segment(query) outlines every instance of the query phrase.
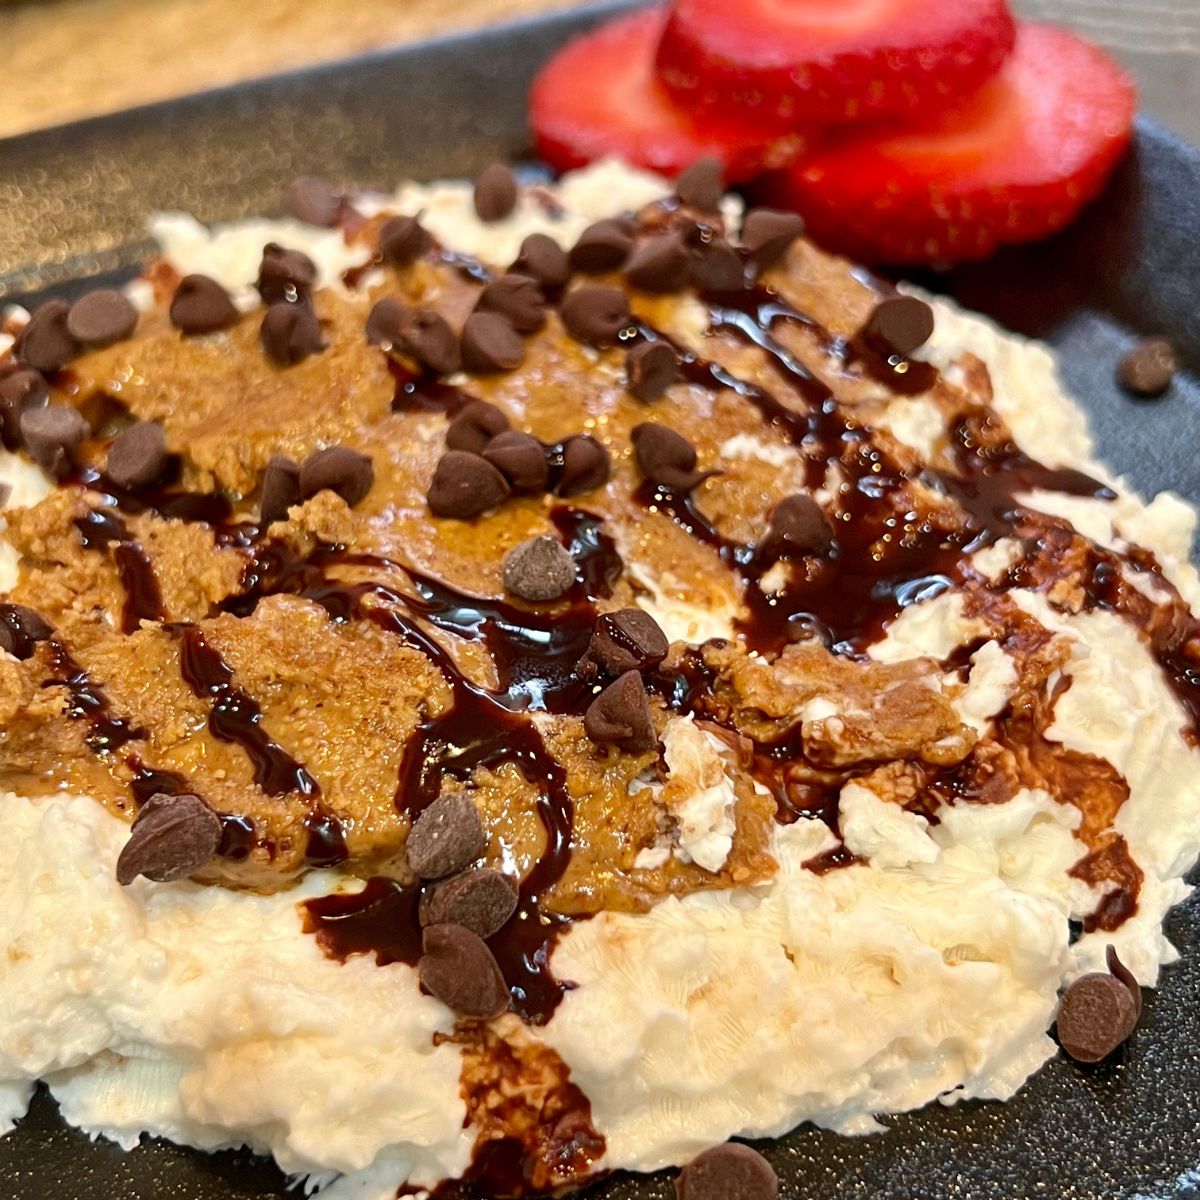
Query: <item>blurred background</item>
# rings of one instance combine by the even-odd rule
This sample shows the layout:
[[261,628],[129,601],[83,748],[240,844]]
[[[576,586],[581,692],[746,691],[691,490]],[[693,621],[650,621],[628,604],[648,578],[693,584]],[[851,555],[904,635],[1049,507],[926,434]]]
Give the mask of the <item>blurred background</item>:
[[[0,138],[220,85],[553,10],[584,7],[579,0],[0,0]],[[1139,77],[1146,110],[1195,142],[1200,143],[1200,0],[1013,0],[1022,15],[1062,21],[1116,52]]]

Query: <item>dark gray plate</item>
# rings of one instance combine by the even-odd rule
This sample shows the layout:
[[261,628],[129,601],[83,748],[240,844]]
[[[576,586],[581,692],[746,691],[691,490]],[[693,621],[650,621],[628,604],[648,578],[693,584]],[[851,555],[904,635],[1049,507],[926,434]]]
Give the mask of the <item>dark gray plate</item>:
[[[553,47],[597,18],[595,10],[438,42],[0,142],[0,297],[32,297],[46,289],[70,292],[73,281],[128,272],[150,252],[143,233],[145,216],[154,209],[184,208],[209,221],[278,210],[282,185],[306,171],[357,184],[470,173],[493,159],[527,152],[523,99],[530,75]],[[1200,1200],[1200,905],[1192,903],[1173,913],[1168,932],[1185,960],[1167,972],[1129,1049],[1116,1060],[1088,1070],[1055,1060],[1008,1105],[974,1103],[897,1118],[886,1135],[853,1142],[808,1128],[764,1149],[780,1171],[786,1197],[888,1200],[1019,1200],[1036,1196],[1054,1200]],[[1200,501],[1200,388],[1187,377],[1161,402],[1135,405],[1112,385],[1112,365],[1135,334],[1163,332],[1175,339],[1193,372],[1200,366],[1200,155],[1149,123],[1141,125],[1137,150],[1100,204],[1060,239],[928,282],[1023,332],[1047,337],[1061,349],[1067,382],[1088,406],[1104,457],[1148,493],[1170,486]],[[269,1165],[241,1153],[206,1156],[156,1142],[127,1155],[63,1127],[43,1094],[18,1132],[0,1143],[0,1200],[241,1200],[283,1196],[283,1181]],[[672,1195],[665,1177],[609,1180],[596,1194],[616,1200],[648,1200]]]

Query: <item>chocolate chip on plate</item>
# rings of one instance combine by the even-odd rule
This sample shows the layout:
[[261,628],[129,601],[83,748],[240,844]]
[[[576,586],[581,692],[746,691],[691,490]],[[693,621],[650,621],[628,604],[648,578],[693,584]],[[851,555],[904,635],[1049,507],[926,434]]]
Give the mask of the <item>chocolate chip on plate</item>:
[[438,796],[413,822],[406,844],[407,865],[417,877],[424,880],[437,880],[464,870],[486,851],[489,837],[475,805],[466,792],[450,791]]
[[652,402],[661,398],[670,386],[680,378],[679,359],[673,348],[663,340],[637,343],[629,352],[626,361],[627,388],[633,396],[645,402]]
[[628,223],[617,219],[606,219],[595,223],[585,229],[569,253],[569,265],[576,271],[591,274],[605,273],[621,269],[633,249],[633,237]]
[[736,249],[723,238],[715,237],[706,242],[702,241],[692,249],[690,269],[692,282],[697,289],[703,292],[731,292],[743,288],[745,281],[745,266]]
[[1064,1051],[1074,1060],[1085,1063],[1099,1062],[1115,1051],[1131,1035],[1141,1015],[1142,995],[1136,980],[1118,959],[1111,945],[1107,952],[1108,972],[1093,972],[1076,979],[1066,990],[1060,1002],[1057,1020],[1058,1039]]
[[466,405],[450,423],[446,436],[447,449],[464,451],[476,454],[481,454],[493,438],[509,429],[508,417],[498,407],[486,401],[476,400]]
[[815,499],[806,493],[796,493],[786,497],[777,504],[772,512],[765,541],[768,547],[780,550],[793,550],[808,554],[823,554],[831,549],[835,540],[834,528]]
[[625,267],[626,276],[633,286],[652,293],[668,293],[680,290],[687,283],[690,260],[689,252],[681,237],[674,230],[651,237],[640,244],[631,255]]
[[560,598],[572,587],[576,579],[576,565],[567,550],[553,537],[544,535],[532,538],[514,547],[505,557],[503,565],[503,578],[506,589],[514,595],[531,602],[548,602]]
[[345,195],[323,178],[305,176],[296,178],[288,187],[288,201],[291,212],[298,220],[312,225],[330,228],[337,226],[342,210]]
[[53,299],[44,302],[33,311],[28,322],[17,336],[13,348],[14,357],[22,364],[45,373],[59,370],[78,355],[82,348],[79,342],[68,330],[67,319],[71,307],[65,300]]
[[448,322],[438,313],[430,309],[406,310],[400,322],[398,346],[422,365],[440,374],[453,374],[461,367],[461,358],[458,340]]
[[128,338],[135,330],[138,320],[138,311],[125,294],[115,289],[98,289],[81,297],[73,303],[68,313],[66,323],[68,332],[79,342],[89,347],[103,347]]
[[436,516],[460,519],[469,519],[498,506],[510,496],[511,489],[500,471],[480,455],[460,450],[448,450],[438,462],[427,496],[429,507]]
[[618,288],[598,285],[584,285],[570,292],[563,302],[561,309],[562,320],[569,333],[578,340],[596,347],[607,347],[616,343],[622,331],[630,324],[632,319],[626,294]]
[[130,885],[140,874],[155,882],[168,882],[187,878],[208,863],[216,853],[221,841],[222,827],[219,817],[200,797],[189,794],[171,795],[156,793],[141,807],[133,823],[130,837],[119,855],[116,870],[117,881],[124,886]]
[[264,471],[260,502],[260,523],[265,526],[280,520],[287,520],[289,508],[301,503],[300,466],[290,458],[277,454],[271,456]]
[[452,924],[460,926],[485,939],[491,936],[506,924],[516,909],[519,897],[518,887],[507,875],[490,868],[474,868],[445,880],[420,900],[419,919],[422,926]]
[[59,478],[70,470],[75,450],[90,432],[87,422],[77,410],[69,406],[53,405],[48,407],[28,409],[22,413],[19,422],[20,434],[31,456],[48,473]]
[[571,436],[563,442],[562,467],[555,489],[556,495],[566,498],[596,490],[607,482],[611,473],[611,461],[608,451],[599,441],[590,435],[581,434]]
[[549,478],[549,466],[542,443],[527,433],[511,430],[506,430],[497,434],[487,445],[483,452],[484,458],[500,470],[513,488],[519,491],[538,491],[545,488]]
[[778,1177],[766,1159],[751,1148],[739,1143],[728,1143],[710,1149],[697,1156],[681,1171],[675,1182],[677,1200],[776,1200],[779,1193]]
[[534,233],[525,238],[521,245],[517,258],[510,269],[511,273],[529,277],[545,288],[556,290],[565,285],[571,275],[571,264],[567,252],[549,235],[542,233]]
[[645,479],[676,492],[686,493],[717,472],[696,470],[697,457],[696,450],[688,440],[674,430],[655,422],[646,422],[634,427],[631,434],[637,464]]
[[503,219],[511,214],[517,205],[518,189],[516,177],[507,165],[498,162],[490,165],[480,174],[475,183],[473,195],[475,211],[483,222],[492,223]]
[[170,461],[163,427],[157,422],[139,421],[126,429],[115,438],[108,451],[105,472],[109,479],[123,488],[136,489],[150,485],[161,478]]
[[368,314],[365,326],[365,334],[369,344],[382,346],[387,349],[400,343],[402,324],[408,308],[396,297],[384,297],[375,302]]
[[269,305],[284,301],[295,302],[309,297],[317,276],[317,269],[312,259],[299,250],[286,248],[276,243],[267,243],[264,247],[256,286],[264,303]]
[[1170,386],[1179,370],[1179,362],[1172,343],[1164,338],[1156,337],[1142,340],[1120,359],[1117,370],[1117,378],[1120,386],[1132,395],[1142,398],[1156,398],[1164,394]]
[[587,651],[577,668],[585,678],[593,678],[600,673],[615,676],[633,670],[639,671],[658,665],[667,655],[669,646],[666,636],[652,616],[639,608],[627,608],[603,614],[596,621]]
[[19,444],[19,422],[22,413],[30,409],[44,407],[49,401],[49,390],[47,381],[40,371],[30,368],[20,367],[0,377],[0,418],[3,422],[4,444],[14,447]]
[[432,238],[415,217],[402,215],[389,217],[379,229],[379,249],[384,261],[395,266],[408,266],[426,253],[432,245]]
[[504,317],[517,330],[523,333],[532,333],[542,328],[546,321],[547,309],[546,299],[536,280],[525,275],[509,273],[498,277],[486,285],[476,304],[476,312],[492,312]]
[[174,326],[187,335],[206,334],[226,328],[237,322],[239,313],[227,290],[213,278],[200,274],[189,274],[182,279],[176,289],[169,310],[169,317]]
[[445,923],[426,926],[422,938],[422,955],[418,962],[419,977],[426,990],[460,1015],[483,1019],[495,1018],[508,1008],[509,992],[495,957],[480,937],[461,925]]
[[898,295],[884,299],[878,303],[862,329],[862,338],[879,352],[888,356],[907,357],[927,341],[934,331],[934,317],[932,308],[922,300],[911,296]]
[[801,217],[797,214],[765,208],[754,208],[747,214],[742,224],[741,241],[749,253],[751,261],[761,270],[772,266],[782,259],[792,244],[803,234],[805,226]]
[[53,634],[53,627],[34,609],[20,605],[4,603],[0,605],[0,648],[21,660],[26,660],[33,654],[36,643],[47,639]]
[[476,311],[467,318],[463,328],[461,342],[462,363],[465,370],[475,374],[482,374],[511,371],[521,364],[524,357],[524,345],[519,335],[506,318],[495,312]]
[[684,205],[706,212],[718,211],[724,188],[724,165],[719,159],[710,156],[699,159],[686,169],[677,179],[675,185],[675,195]]
[[306,459],[299,469],[299,481],[301,496],[308,498],[323,490],[331,490],[340,496],[351,508],[366,498],[375,480],[372,458],[348,447],[336,445],[315,452]]
[[613,744],[631,753],[641,753],[653,748],[657,742],[646,691],[639,672],[630,669],[601,692],[591,703],[585,712],[584,725],[587,736],[594,742],[600,744]]
[[265,312],[260,329],[260,341],[267,356],[282,367],[294,365],[325,348],[319,320],[307,303],[292,303],[281,301],[270,305]]

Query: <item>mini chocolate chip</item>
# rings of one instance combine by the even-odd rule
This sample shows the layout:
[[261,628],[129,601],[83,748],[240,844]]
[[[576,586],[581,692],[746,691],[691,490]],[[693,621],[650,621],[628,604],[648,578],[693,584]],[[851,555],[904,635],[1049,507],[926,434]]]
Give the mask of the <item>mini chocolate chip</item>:
[[193,335],[210,333],[229,327],[238,320],[239,313],[228,292],[216,281],[202,274],[189,274],[181,280],[174,294],[169,311],[170,321],[184,334]]
[[803,234],[805,226],[801,217],[797,214],[764,208],[754,208],[745,216],[741,232],[741,241],[748,251],[752,262],[761,270],[772,266],[782,259],[792,244]]
[[510,269],[512,273],[530,277],[543,287],[555,290],[565,285],[571,275],[571,263],[566,251],[551,237],[543,233],[534,233],[525,238],[521,245],[518,256]]
[[498,313],[476,311],[468,317],[463,328],[461,343],[463,366],[470,373],[481,374],[510,371],[519,366],[524,357],[524,346],[519,335],[510,323]]
[[164,473],[170,461],[163,427],[155,421],[140,421],[127,428],[115,438],[108,451],[105,472],[112,481],[124,488],[137,489],[156,482]]
[[480,455],[458,450],[448,450],[439,461],[427,495],[429,507],[435,515],[460,519],[470,519],[503,503],[511,493],[507,482],[499,470]]
[[691,443],[679,433],[659,423],[647,422],[634,427],[631,434],[637,464],[644,478],[676,492],[687,493],[716,472],[696,470],[697,454]]
[[596,621],[587,651],[578,668],[584,679],[594,678],[599,673],[615,676],[631,670],[643,670],[659,664],[667,655],[669,646],[666,636],[652,616],[639,608],[627,608],[601,615]]
[[786,497],[777,504],[772,512],[765,543],[770,549],[793,550],[806,554],[825,554],[833,547],[835,538],[834,528],[815,499],[806,493],[796,493]]
[[710,1149],[697,1156],[681,1171],[675,1182],[677,1200],[776,1200],[779,1192],[779,1182],[775,1171],[762,1155],[741,1143],[728,1143]]
[[1087,1063],[1100,1062],[1127,1040],[1137,1024],[1140,996],[1135,1000],[1127,983],[1110,972],[1094,972],[1076,979],[1067,989],[1061,1000],[1057,1018],[1058,1039],[1065,1052],[1076,1061]]
[[286,519],[290,508],[301,503],[300,466],[290,458],[277,454],[270,457],[264,472],[260,503],[260,523],[264,526]]
[[633,238],[627,225],[618,219],[606,219],[595,223],[585,229],[569,253],[569,265],[576,271],[591,274],[597,274],[618,270],[627,260],[633,247]]
[[440,374],[452,374],[461,368],[461,359],[458,341],[452,328],[441,315],[430,309],[405,310],[400,320],[396,345],[422,365]]
[[369,344],[381,346],[388,349],[399,344],[401,335],[401,326],[407,311],[406,306],[396,297],[385,297],[375,302],[368,315],[365,325],[366,338]]
[[49,401],[49,391],[46,379],[40,372],[31,368],[18,368],[0,378],[0,418],[3,422],[4,443],[14,449],[20,442],[19,424],[21,414],[28,410],[45,406]]
[[379,248],[384,261],[396,266],[407,266],[426,253],[432,245],[432,239],[416,217],[397,215],[387,219],[379,229]]
[[481,454],[493,438],[509,429],[509,421],[503,411],[489,402],[477,400],[467,404],[451,422],[446,435],[446,445],[448,449]]
[[707,212],[718,212],[724,189],[724,164],[716,157],[704,157],[696,161],[677,178],[675,186],[675,195],[684,205]]
[[509,1004],[509,992],[494,955],[479,936],[461,925],[447,923],[428,926],[423,932],[421,957],[418,963],[419,978],[427,991],[460,1015],[484,1019],[496,1017],[506,1010]]
[[596,439],[588,434],[572,435],[563,443],[562,468],[554,492],[561,497],[572,497],[596,490],[607,482],[611,473],[611,460],[607,449]]
[[496,435],[487,445],[483,452],[484,458],[500,470],[514,489],[521,491],[538,491],[544,489],[548,481],[549,469],[543,444],[531,435],[518,431],[506,430]]
[[745,267],[736,249],[724,238],[714,238],[710,241],[701,243],[692,250],[691,279],[696,288],[703,292],[727,292],[740,290],[745,284]]
[[301,251],[283,247],[276,243],[267,243],[264,248],[256,286],[264,303],[269,305],[284,301],[295,302],[309,297],[317,276],[317,270],[313,261]]
[[452,924],[460,926],[485,939],[491,936],[506,924],[516,909],[519,897],[518,888],[508,876],[489,868],[474,868],[448,879],[422,898],[419,905],[419,919],[422,926]]
[[512,171],[507,165],[498,162],[490,165],[477,177],[473,194],[475,211],[483,222],[492,223],[508,217],[516,207],[518,192],[517,181]]
[[299,468],[299,480],[301,495],[306,499],[323,490],[334,491],[352,508],[366,498],[374,482],[374,471],[371,458],[348,447],[338,445],[325,448],[310,455]]
[[505,318],[517,330],[524,333],[531,333],[540,329],[545,324],[547,308],[545,297],[535,280],[526,276],[510,273],[498,277],[486,285],[477,302],[476,312],[493,312]]
[[413,822],[406,844],[406,855],[409,868],[421,880],[436,880],[462,871],[487,850],[488,836],[475,804],[465,792],[451,790],[438,797]]
[[208,863],[217,852],[222,837],[222,826],[219,817],[200,797],[189,794],[171,795],[156,793],[141,807],[132,825],[130,837],[119,855],[116,870],[117,881],[124,886],[130,885],[140,874],[155,882],[168,882],[187,878]]
[[33,312],[28,322],[17,336],[13,348],[15,358],[24,365],[46,373],[59,370],[79,354],[82,348],[77,340],[67,329],[67,319],[71,306],[62,299],[51,299],[38,306]]
[[66,322],[68,332],[80,343],[93,347],[103,347],[128,338],[135,330],[138,320],[138,311],[126,295],[114,289],[99,289],[81,297],[70,307]]
[[34,609],[20,605],[5,603],[0,605],[0,648],[21,660],[26,660],[33,654],[36,643],[47,639],[53,634],[53,627]]
[[288,202],[292,213],[300,221],[317,226],[332,228],[338,224],[344,200],[343,194],[324,179],[306,176],[295,179],[288,188]]
[[673,231],[651,237],[640,244],[629,258],[625,271],[630,283],[642,290],[655,293],[666,293],[678,291],[687,283],[690,262],[688,250],[680,236]]
[[53,405],[43,408],[28,409],[20,417],[19,426],[21,436],[31,456],[48,473],[57,477],[65,475],[70,468],[75,450],[90,432],[87,422],[75,408],[61,405]]
[[565,327],[576,339],[596,347],[611,346],[617,342],[620,334],[630,323],[632,319],[625,293],[618,288],[595,285],[584,285],[569,293],[561,306],[561,316]]
[[626,363],[627,386],[632,395],[645,402],[652,402],[661,398],[670,386],[680,378],[679,359],[673,348],[663,340],[637,343],[628,353]]
[[1143,398],[1157,398],[1167,391],[1179,369],[1179,362],[1173,346],[1166,338],[1148,338],[1141,341],[1120,360],[1117,370],[1117,381],[1125,390],[1135,396]]
[[505,557],[503,565],[503,578],[506,589],[518,597],[533,602],[548,602],[560,598],[574,585],[576,577],[576,565],[567,550],[553,537],[544,535],[532,538],[514,547]]
[[292,303],[281,301],[270,305],[265,312],[260,329],[260,340],[265,353],[276,363],[283,366],[295,365],[311,355],[320,352],[325,347],[318,318],[307,303]]
[[907,357],[927,341],[934,331],[934,315],[930,306],[916,297],[898,295],[879,301],[863,328],[861,336],[881,354]]
[[584,719],[585,732],[592,741],[601,744],[614,744],[631,753],[640,753],[652,749],[657,743],[646,691],[640,675],[635,669],[626,672],[601,692],[587,708]]

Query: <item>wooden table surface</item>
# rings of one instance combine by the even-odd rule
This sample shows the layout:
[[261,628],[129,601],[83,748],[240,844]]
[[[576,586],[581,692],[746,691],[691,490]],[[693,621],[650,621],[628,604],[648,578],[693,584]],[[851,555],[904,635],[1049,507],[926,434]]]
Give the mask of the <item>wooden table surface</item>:
[[[579,5],[583,0],[44,0],[40,3],[0,0],[0,137],[203,89],[444,33]],[[1012,0],[1021,13],[1071,24],[1121,56],[1140,78],[1146,109],[1200,144],[1200,0]]]

